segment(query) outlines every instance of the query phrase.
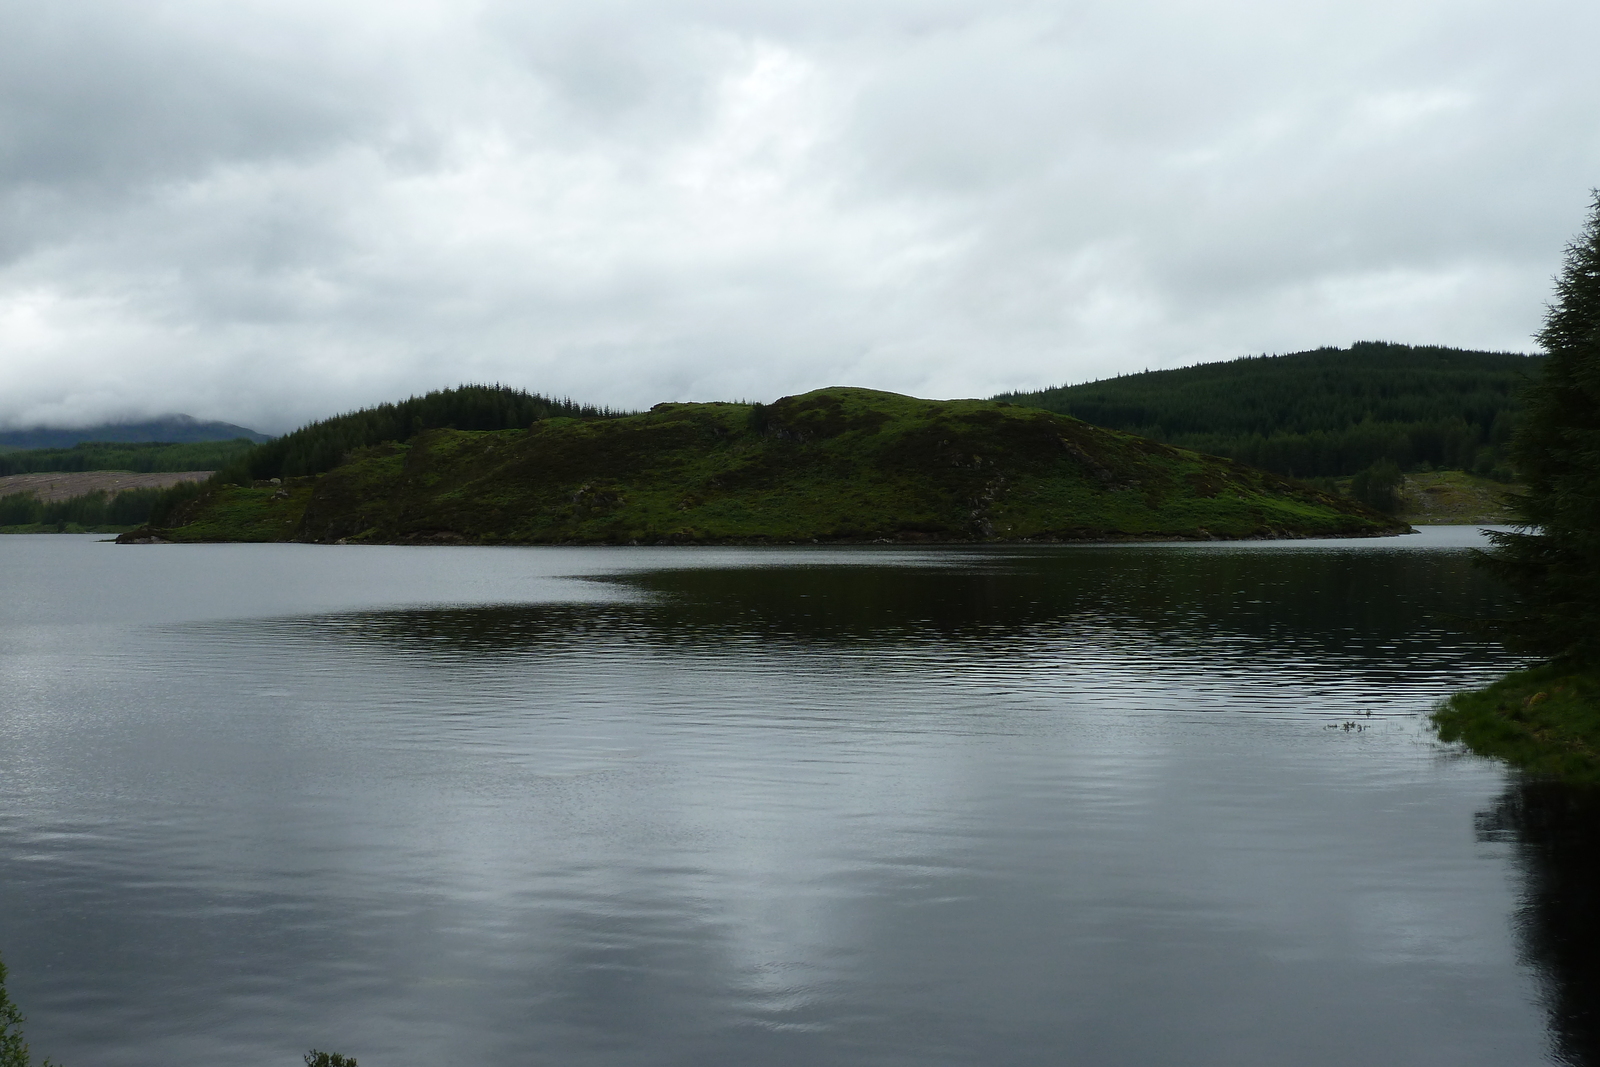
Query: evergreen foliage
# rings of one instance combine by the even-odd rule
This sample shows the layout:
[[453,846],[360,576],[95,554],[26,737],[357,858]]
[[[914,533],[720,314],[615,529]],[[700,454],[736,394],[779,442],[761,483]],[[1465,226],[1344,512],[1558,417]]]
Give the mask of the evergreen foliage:
[[[7,992],[4,984],[8,973],[4,963],[0,960],[0,1067],[32,1067],[29,1047],[23,1038],[22,1025],[26,1020]],[[41,1067],[51,1067],[50,1061],[45,1059]]]
[[45,502],[32,493],[11,494],[0,498],[0,527],[41,525],[62,528],[70,525],[89,528],[104,527],[130,527],[151,521],[157,504],[168,492],[159,488],[134,488],[113,495],[99,491],[64,500]]
[[1508,647],[1592,668],[1600,665],[1600,191],[1596,191],[1584,233],[1568,247],[1562,271],[1556,281],[1556,297],[1538,339],[1549,354],[1541,376],[1527,393],[1524,419],[1513,441],[1514,457],[1528,490],[1516,503],[1517,530],[1492,535],[1496,548],[1483,560],[1522,593],[1524,606],[1518,618],[1503,621],[1498,628]]
[[1382,459],[1353,477],[1351,485],[1351,497],[1381,512],[1392,515],[1399,510],[1401,504],[1400,493],[1403,483],[1402,471],[1392,460]]
[[[206,488],[205,483],[191,482],[179,482],[161,492],[152,505],[149,517],[145,521],[152,525],[165,525],[172,515],[189,503],[202,495]],[[217,476],[212,476],[215,481]]]
[[995,399],[1070,414],[1089,422],[1303,479],[1349,476],[1385,459],[1403,470],[1432,467],[1465,470],[1511,480],[1506,447],[1513,430],[1518,394],[1541,357],[1362,341],[1346,349],[1330,347],[1282,356],[1264,356],[1125,376],[1073,386],[1001,395]]
[[29,1048],[23,1039],[22,1028],[24,1017],[5,991],[4,984],[7,972],[4,963],[0,961],[0,1067],[30,1067]]
[[358,1067],[356,1057],[347,1057],[341,1054],[324,1052],[313,1049],[306,1053],[304,1057],[305,1067]]
[[524,429],[539,420],[555,417],[594,418],[614,416],[615,412],[566,400],[558,400],[503,386],[467,385],[356,411],[316,422],[253,449],[219,472],[216,481],[247,486],[254,480],[314,475],[333,469],[352,451],[392,441],[404,441],[427,429],[488,430]]
[[145,472],[199,471],[220,469],[256,447],[252,441],[241,439],[188,443],[121,443],[107,442],[85,443],[66,448],[46,448],[0,453],[0,476],[38,472],[64,472],[109,470]]

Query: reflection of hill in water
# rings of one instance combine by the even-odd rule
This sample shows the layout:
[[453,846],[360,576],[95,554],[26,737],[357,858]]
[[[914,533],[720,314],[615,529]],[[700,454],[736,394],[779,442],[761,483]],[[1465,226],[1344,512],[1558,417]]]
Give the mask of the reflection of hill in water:
[[1556,783],[1523,781],[1513,785],[1479,821],[1480,837],[1513,839],[1525,877],[1524,900],[1519,917],[1524,952],[1544,981],[1553,1042],[1559,1062],[1576,1067],[1600,1067],[1600,791],[1567,787]]
[[264,624],[285,638],[307,635],[415,652],[501,654],[620,640],[677,645],[750,639],[827,645],[910,640],[984,641],[1106,630],[1151,633],[1202,642],[1213,637],[1243,637],[1286,647],[1314,647],[1402,663],[1410,649],[1439,653],[1442,644],[1479,649],[1448,616],[1481,614],[1496,592],[1463,554],[1121,549],[1047,553],[951,554],[947,562],[836,563],[820,557],[814,566],[661,570],[601,578],[642,596],[599,605],[549,604],[362,612]]

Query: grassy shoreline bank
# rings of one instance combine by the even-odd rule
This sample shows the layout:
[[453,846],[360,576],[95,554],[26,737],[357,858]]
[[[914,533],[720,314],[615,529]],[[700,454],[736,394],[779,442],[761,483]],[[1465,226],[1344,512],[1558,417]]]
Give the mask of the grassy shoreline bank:
[[1431,718],[1442,741],[1461,743],[1478,755],[1499,759],[1523,771],[1577,783],[1600,784],[1600,674],[1546,664],[1510,673],[1485,688],[1455,693],[1434,711]]

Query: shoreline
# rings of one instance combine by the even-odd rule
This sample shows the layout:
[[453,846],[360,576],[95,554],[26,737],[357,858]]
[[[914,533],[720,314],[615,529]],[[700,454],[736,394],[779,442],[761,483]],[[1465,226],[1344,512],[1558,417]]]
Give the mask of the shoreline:
[[1429,717],[1442,742],[1462,744],[1474,754],[1501,761],[1532,776],[1577,784],[1600,785],[1600,673],[1545,663],[1510,672],[1484,688],[1459,691],[1437,705]]
[[[1170,533],[1103,535],[1082,537],[980,538],[957,538],[926,536],[909,536],[866,538],[692,538],[670,535],[662,537],[621,540],[570,540],[552,541],[472,540],[447,532],[398,540],[341,539],[330,541],[294,540],[211,540],[163,537],[172,530],[138,527],[121,533],[115,543],[133,545],[228,544],[294,544],[348,547],[378,546],[401,547],[773,547],[862,547],[878,545],[893,547],[1077,545],[1250,543],[1355,539],[1371,540],[1420,534],[1416,528],[1334,534],[1279,531],[1231,537],[1203,532],[1199,534]],[[1465,523],[1461,524],[1432,524],[1438,526],[1476,526],[1485,524]]]

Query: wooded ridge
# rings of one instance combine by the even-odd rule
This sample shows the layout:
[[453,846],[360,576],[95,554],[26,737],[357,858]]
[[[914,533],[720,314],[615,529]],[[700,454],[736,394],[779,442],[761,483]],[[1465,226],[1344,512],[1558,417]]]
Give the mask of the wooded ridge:
[[1134,374],[1077,385],[1003,394],[994,399],[1070,414],[1086,421],[1303,479],[1354,475],[1380,461],[1390,461],[1403,470],[1438,468],[1464,470],[1509,481],[1514,476],[1506,449],[1514,428],[1519,394],[1543,364],[1540,356],[1361,341],[1347,349],[1333,347]]
[[782,399],[770,405],[728,403],[662,404],[643,414],[550,415],[517,430],[432,429],[358,448],[321,473],[220,478],[197,497],[175,504],[157,525],[125,540],[437,543],[736,543],[1042,540],[1380,535],[1408,528],[1364,506],[1261,471],[1099,427],[1049,411],[984,400],[933,401],[840,386]]

